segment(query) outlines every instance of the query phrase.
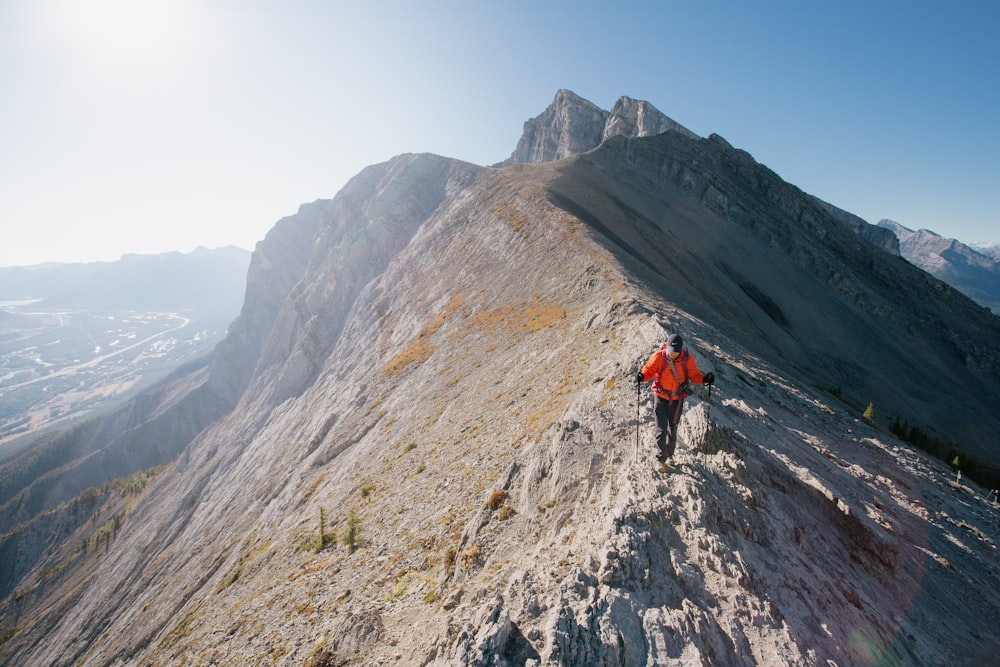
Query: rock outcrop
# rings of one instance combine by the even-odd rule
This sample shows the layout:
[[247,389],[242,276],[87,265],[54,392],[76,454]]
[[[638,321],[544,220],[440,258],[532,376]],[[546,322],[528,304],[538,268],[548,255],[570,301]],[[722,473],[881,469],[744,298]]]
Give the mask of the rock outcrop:
[[694,133],[661,112],[648,102],[623,96],[617,100],[606,120],[602,140],[606,140],[615,136],[638,137],[652,136],[668,131],[676,131],[692,138],[697,137]]
[[[187,664],[628,665],[792,665],[949,664],[987,659],[1000,648],[992,629],[1000,617],[997,521],[983,490],[859,416],[868,401],[952,428],[989,457],[1000,417],[986,413],[998,391],[997,320],[959,293],[864,239],[820,204],[720,138],[666,132],[648,136],[612,136],[575,158],[492,169],[427,155],[403,155],[365,170],[332,200],[310,211],[316,226],[309,251],[255,257],[255,269],[296,282],[243,311],[227,350],[229,387],[244,387],[234,409],[202,431],[129,508],[105,548],[74,552],[84,530],[53,546],[51,559],[25,577],[2,608],[1,660],[14,664],[87,665]],[[701,368],[715,371],[718,386],[691,398],[682,419],[676,469],[666,476],[653,473],[649,404],[632,381],[636,367],[668,332],[681,332]],[[976,388],[959,403],[930,390],[943,383]]]

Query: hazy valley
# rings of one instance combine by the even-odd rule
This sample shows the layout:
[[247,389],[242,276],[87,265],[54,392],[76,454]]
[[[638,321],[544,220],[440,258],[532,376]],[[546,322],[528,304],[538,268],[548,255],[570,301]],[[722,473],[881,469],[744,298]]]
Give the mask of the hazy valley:
[[112,311],[106,314],[83,312],[40,312],[8,306],[6,312],[15,316],[20,324],[5,328],[0,350],[0,442],[100,411],[156,381],[186,362],[207,354],[225,334],[225,329],[195,329],[190,318],[175,314]]
[[[0,310],[0,446],[17,437],[100,412],[160,380],[180,366],[206,355],[225,335],[229,323],[239,313],[250,253],[232,249],[202,250],[187,256],[177,253],[165,256],[132,256],[117,263],[82,265],[54,265],[0,269]],[[185,287],[192,284],[208,286],[193,290]]]

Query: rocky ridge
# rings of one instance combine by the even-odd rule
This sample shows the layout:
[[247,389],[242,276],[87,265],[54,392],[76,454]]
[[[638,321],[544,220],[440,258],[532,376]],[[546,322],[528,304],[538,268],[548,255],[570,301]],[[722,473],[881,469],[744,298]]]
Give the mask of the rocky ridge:
[[[256,252],[246,306],[217,362],[239,400],[234,409],[200,433],[132,504],[106,549],[73,554],[73,535],[3,603],[1,659],[29,664],[491,664],[729,664],[733,665],[975,664],[1000,649],[991,631],[998,618],[997,518],[985,492],[859,417],[865,398],[822,388],[831,379],[865,380],[850,363],[874,367],[873,389],[891,371],[906,373],[904,385],[878,399],[925,408],[913,388],[930,373],[985,389],[962,409],[982,411],[996,392],[995,329],[966,298],[862,238],[813,200],[716,136],[704,140],[671,132],[649,137],[613,137],[585,155],[555,162],[490,169],[428,155],[405,155],[364,171],[333,200],[306,208],[279,227],[301,229],[291,252]],[[628,379],[659,339],[681,331],[702,368],[716,371],[718,388],[688,402],[675,474],[652,473],[649,406]],[[936,343],[947,306],[971,320],[952,334],[970,355],[929,369],[909,368],[904,361]],[[343,538],[352,514],[361,525],[350,545],[323,539],[324,530]],[[858,360],[859,336],[872,350]]]

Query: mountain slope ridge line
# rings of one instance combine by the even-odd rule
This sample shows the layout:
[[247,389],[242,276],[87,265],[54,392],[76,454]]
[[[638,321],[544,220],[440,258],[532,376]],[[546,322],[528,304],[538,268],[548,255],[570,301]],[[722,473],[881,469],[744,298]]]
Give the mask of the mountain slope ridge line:
[[[365,171],[335,198],[302,209],[293,251],[255,264],[287,279],[287,299],[256,281],[225,354],[254,368],[228,380],[244,388],[234,409],[201,432],[149,487],[106,551],[78,554],[51,579],[36,578],[3,607],[4,627],[21,627],[0,646],[0,658],[57,665],[214,663],[487,665],[518,664],[871,664],[881,661],[946,663],[996,654],[996,638],[977,629],[998,619],[997,520],[979,487],[950,483],[952,472],[859,417],[867,394],[916,412],[928,400],[907,391],[931,374],[994,389],[995,381],[960,363],[906,369],[908,387],[879,387],[902,360],[941,341],[919,327],[941,302],[973,317],[967,298],[952,304],[947,291],[887,315],[900,298],[864,277],[874,274],[929,286],[910,266],[870,267],[892,256],[855,235],[797,189],[779,187],[784,208],[718,173],[715,190],[699,188],[695,170],[678,171],[680,182],[621,157],[624,149],[659,163],[735,159],[725,144],[669,133],[636,139],[611,139],[589,153],[564,160],[491,169],[433,156],[404,156]],[[634,370],[669,332],[681,332],[699,365],[718,377],[711,404],[692,396],[682,417],[676,473],[654,475],[648,398],[643,397],[637,424]],[[785,314],[787,326],[776,322],[740,283],[750,284]],[[342,538],[351,514],[361,526],[350,545],[324,540],[324,530]],[[816,211],[800,231],[791,231],[786,209]],[[987,345],[975,318],[957,333]],[[987,406],[986,395],[971,398],[959,416]],[[847,393],[829,389],[855,379]]]

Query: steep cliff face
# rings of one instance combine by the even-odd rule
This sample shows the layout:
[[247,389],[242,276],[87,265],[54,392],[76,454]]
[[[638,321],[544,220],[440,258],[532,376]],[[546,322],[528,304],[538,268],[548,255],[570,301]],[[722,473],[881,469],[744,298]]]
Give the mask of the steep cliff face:
[[525,122],[523,133],[514,152],[504,164],[535,163],[557,160],[589,150],[599,144],[602,138],[608,113],[595,105],[567,90],[559,90],[551,105],[539,116]]
[[384,272],[388,264],[410,241],[417,230],[452,193],[464,190],[476,180],[482,168],[427,154],[401,156],[385,164],[369,167],[349,182],[324,213],[322,229],[312,248],[307,267],[309,278],[281,304],[274,329],[264,344],[255,370],[251,395],[272,405],[299,394],[312,383],[329,353],[336,344],[345,322],[361,290]]
[[213,360],[212,384],[234,406],[247,388],[280,309],[290,293],[303,276],[329,201],[320,200],[300,207],[297,214],[280,220],[255,249],[248,274],[245,302],[240,314],[230,327],[227,339],[221,343]]
[[[585,155],[560,161],[489,169],[429,155],[405,155],[365,170],[331,201],[315,205],[315,227],[292,252],[255,257],[255,269],[287,278],[270,294],[262,277],[227,342],[228,387],[245,387],[234,409],[201,433],[130,509],[107,549],[73,553],[71,536],[48,567],[29,576],[2,609],[4,628],[17,628],[0,647],[0,659],[21,664],[293,664],[578,665],[951,663],[993,655],[999,647],[991,630],[1000,613],[996,518],[976,487],[947,484],[953,473],[862,420],[857,386],[877,386],[894,368],[908,385],[880,395],[932,414],[939,396],[918,390],[929,376],[979,387],[960,410],[985,412],[997,388],[995,329],[965,298],[865,241],[812,199],[719,138],[700,139],[670,132],[646,137],[613,137]],[[667,477],[653,474],[649,406],[630,378],[667,332],[681,331],[701,367],[719,376],[714,394],[690,398],[681,425],[677,470]],[[949,352],[938,364],[921,355],[958,336],[968,357]],[[945,334],[937,328],[950,307],[971,321]],[[824,385],[838,379],[853,390],[830,393]]]

